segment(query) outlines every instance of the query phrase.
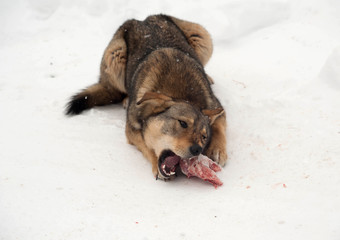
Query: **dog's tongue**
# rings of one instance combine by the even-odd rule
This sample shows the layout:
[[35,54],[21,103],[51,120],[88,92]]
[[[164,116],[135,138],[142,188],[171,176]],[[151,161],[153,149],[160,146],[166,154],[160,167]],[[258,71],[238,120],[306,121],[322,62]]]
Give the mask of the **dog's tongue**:
[[178,164],[181,159],[179,156],[175,155],[171,156],[170,156],[166,158],[165,157],[164,164],[167,168],[171,169],[176,165]]

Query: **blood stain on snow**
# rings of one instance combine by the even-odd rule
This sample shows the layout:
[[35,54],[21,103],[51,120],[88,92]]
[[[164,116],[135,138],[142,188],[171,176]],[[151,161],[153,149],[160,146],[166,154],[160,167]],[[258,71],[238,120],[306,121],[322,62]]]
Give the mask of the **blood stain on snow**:
[[244,89],[245,88],[247,87],[245,83],[234,80],[231,80],[237,84],[241,85]]
[[284,183],[277,183],[273,185],[272,186],[273,190],[274,189],[281,186],[284,188],[287,188],[287,185]]

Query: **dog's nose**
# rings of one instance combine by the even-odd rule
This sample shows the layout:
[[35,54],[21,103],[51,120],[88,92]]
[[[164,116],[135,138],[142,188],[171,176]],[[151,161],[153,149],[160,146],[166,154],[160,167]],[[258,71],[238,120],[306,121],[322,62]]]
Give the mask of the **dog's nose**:
[[190,151],[193,156],[198,156],[202,151],[203,150],[202,147],[197,144],[195,144],[190,147]]

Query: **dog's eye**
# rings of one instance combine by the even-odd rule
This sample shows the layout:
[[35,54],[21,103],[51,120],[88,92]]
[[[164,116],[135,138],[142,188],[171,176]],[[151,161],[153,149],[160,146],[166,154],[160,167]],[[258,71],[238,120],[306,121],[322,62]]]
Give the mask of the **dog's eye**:
[[206,135],[202,135],[202,139],[205,141],[207,138],[207,136]]
[[182,128],[187,128],[188,126],[186,122],[184,121],[178,120]]

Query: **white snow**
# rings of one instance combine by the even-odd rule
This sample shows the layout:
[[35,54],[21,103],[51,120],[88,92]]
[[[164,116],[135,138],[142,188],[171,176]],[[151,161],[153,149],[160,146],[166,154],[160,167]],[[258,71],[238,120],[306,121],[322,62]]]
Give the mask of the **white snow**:
[[[191,1],[121,0],[46,0],[13,1],[3,0],[0,4],[0,240],[29,239],[246,239],[340,240],[340,234],[340,52],[340,5],[338,0],[261,0]],[[227,135],[229,160],[223,171],[218,176],[225,184],[216,190],[213,186],[198,179],[188,179],[182,176],[171,182],[154,181],[149,163],[136,148],[127,144],[124,131],[125,113],[121,105],[93,109],[81,115],[72,118],[63,116],[64,106],[72,94],[97,80],[102,53],[117,27],[129,18],[145,19],[146,15],[164,13],[200,23],[210,31],[214,42],[214,53],[206,69],[215,81],[214,89],[227,111],[228,127]]]

